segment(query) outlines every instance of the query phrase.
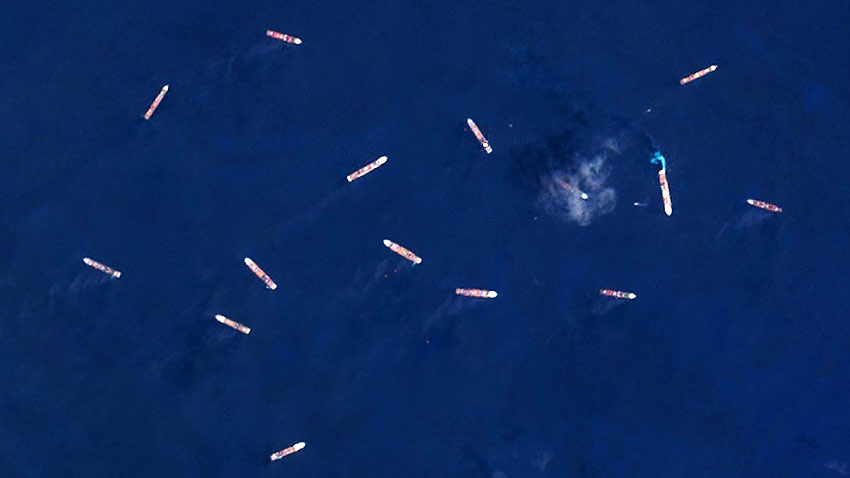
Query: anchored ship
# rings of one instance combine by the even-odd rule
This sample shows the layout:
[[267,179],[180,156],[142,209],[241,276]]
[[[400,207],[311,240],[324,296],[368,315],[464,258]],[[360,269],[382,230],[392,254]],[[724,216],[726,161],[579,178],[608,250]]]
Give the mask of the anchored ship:
[[276,452],[270,455],[271,461],[275,461],[280,459],[286,456],[294,453],[299,451],[307,445],[303,442],[299,442],[284,449]]
[[762,201],[753,199],[747,199],[747,203],[753,206],[764,209],[771,212],[777,213],[781,213],[783,209],[776,205]]
[[628,299],[632,300],[636,298],[636,294],[629,292],[620,291],[616,290],[602,289],[600,291],[600,295],[603,295],[620,299]]
[[418,264],[422,262],[422,259],[407,249],[387,239],[384,239],[383,242],[384,245],[403,257],[411,261],[415,264]]
[[234,321],[220,314],[216,314],[215,317],[217,321],[228,326],[245,334],[249,334],[251,330],[250,328],[240,323]]
[[289,43],[300,45],[303,41],[299,38],[282,33],[275,31],[271,30],[267,30],[266,35],[273,38]]
[[496,291],[488,290],[476,289],[460,288],[456,288],[454,292],[458,295],[461,295],[469,297],[486,298],[490,299],[494,298],[498,295]]
[[683,85],[690,82],[700,78],[710,73],[715,71],[718,67],[717,65],[712,65],[708,67],[681,79],[680,80],[680,84]]
[[349,174],[347,177],[348,182],[351,182],[373,171],[387,162],[387,156],[381,156],[376,160],[359,169],[353,173]]
[[247,257],[244,260],[244,262],[256,276],[262,280],[265,284],[267,288],[273,290],[277,288],[277,286],[274,282],[254,261]]
[[169,85],[164,85],[161,90],[152,103],[146,112],[143,116],[144,120],[149,120],[159,105],[162,100],[169,89]]
[[113,269],[110,267],[86,257],[82,261],[87,265],[95,269],[103,272],[111,276],[116,279],[121,276],[121,272]]
[[666,160],[662,154],[658,151],[656,151],[651,159],[651,163],[661,163],[661,169],[658,173],[660,186],[662,194],[663,205],[666,215],[672,215],[672,202],[668,183],[666,175]]
[[489,143],[484,136],[473,120],[468,118],[467,121],[469,127],[482,146],[488,154],[492,153],[492,149]]
[[662,192],[662,197],[665,213],[666,215],[671,216],[673,211],[672,210],[672,202],[666,175],[666,169],[662,169],[658,171],[660,187]]

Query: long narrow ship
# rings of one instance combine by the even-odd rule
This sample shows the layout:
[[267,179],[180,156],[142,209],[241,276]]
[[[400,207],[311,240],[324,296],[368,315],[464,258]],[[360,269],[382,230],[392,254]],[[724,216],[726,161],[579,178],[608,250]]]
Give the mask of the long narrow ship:
[[496,291],[488,290],[477,289],[459,288],[455,288],[455,294],[469,297],[484,298],[490,299],[494,298],[498,295]]
[[255,275],[263,281],[268,289],[273,290],[277,288],[277,286],[274,282],[254,261],[247,257],[244,260],[244,262]]
[[747,199],[747,203],[755,207],[761,208],[771,212],[777,213],[781,213],[783,211],[782,207],[773,204],[758,200],[752,199]]
[[632,300],[636,298],[636,294],[629,292],[614,290],[604,289],[600,289],[600,295],[602,295],[619,299],[627,299]]
[[373,171],[381,166],[387,162],[387,156],[381,156],[376,160],[372,162],[352,173],[347,176],[347,181],[351,182]]
[[303,442],[299,442],[284,449],[276,452],[270,455],[271,461],[275,461],[280,459],[286,456],[294,453],[299,451],[307,445]]
[[166,94],[169,89],[169,85],[164,85],[159,93],[153,101],[146,112],[143,116],[144,120],[149,120],[156,110]]
[[383,242],[384,245],[403,257],[409,260],[415,264],[420,264],[422,261],[422,259],[409,250],[387,239],[384,239]]
[[492,149],[489,143],[474,121],[468,117],[467,123],[474,135],[488,154],[492,153]]
[[302,43],[302,40],[299,38],[272,30],[267,30],[266,35],[272,38],[283,41],[289,43],[299,45]]
[[672,208],[672,202],[668,183],[665,169],[661,169],[658,173],[660,186],[662,194],[662,199],[665,213],[667,216],[671,216],[673,211]]
[[658,173],[663,204],[666,215],[671,216],[673,211],[672,208],[672,202],[668,183],[666,173],[666,158],[658,151],[656,151],[651,159],[651,163],[660,163],[662,166]]
[[680,79],[680,85],[686,84],[700,78],[710,73],[715,71],[718,67],[717,65],[711,65],[709,67],[694,73],[684,78]]
[[82,261],[87,265],[108,275],[115,279],[120,278],[121,272],[113,269],[110,267],[86,257]]
[[251,330],[250,328],[240,323],[234,321],[220,314],[216,314],[215,317],[217,321],[245,334],[249,334]]

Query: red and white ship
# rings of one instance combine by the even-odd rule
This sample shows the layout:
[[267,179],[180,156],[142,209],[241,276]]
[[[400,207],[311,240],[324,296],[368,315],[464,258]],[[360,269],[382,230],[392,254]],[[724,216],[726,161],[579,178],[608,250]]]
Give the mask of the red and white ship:
[[93,268],[109,275],[116,279],[121,276],[121,272],[113,269],[110,267],[86,257],[82,261],[87,265]]
[[242,324],[232,320],[220,314],[216,314],[215,317],[217,321],[228,326],[245,334],[249,334],[251,330],[250,328]]
[[761,208],[771,212],[777,213],[781,213],[783,209],[776,205],[762,201],[753,199],[747,199],[747,203],[755,207]]
[[286,456],[294,453],[299,451],[307,445],[303,442],[299,442],[295,444],[282,450],[278,451],[274,453],[270,456],[271,461],[275,461],[280,459]]
[[271,278],[251,259],[246,257],[244,260],[245,263],[255,275],[263,281],[268,289],[274,290],[278,287]]
[[483,134],[473,120],[468,118],[467,121],[469,127],[477,139],[488,154],[492,153],[492,149],[489,143],[486,139]]
[[490,299],[494,298],[498,295],[496,291],[488,290],[477,289],[459,288],[455,288],[455,294],[469,297],[484,298]]
[[681,79],[680,80],[680,84],[683,85],[690,82],[700,78],[710,73],[715,71],[718,67],[717,65],[712,65],[709,67],[704,69],[690,75]]
[[353,173],[349,174],[347,177],[348,182],[351,182],[373,171],[387,162],[387,156],[381,156],[376,160],[359,169]]
[[302,39],[282,33],[275,31],[271,30],[267,30],[266,35],[273,38],[289,43],[299,45],[302,43]]
[[660,186],[661,189],[663,204],[666,215],[671,216],[673,211],[672,208],[672,202],[669,187],[666,176],[666,169],[662,169],[658,171]]
[[149,120],[161,102],[165,95],[169,89],[169,85],[164,85],[161,90],[147,110],[143,117],[145,120]]
[[422,262],[422,259],[409,250],[387,239],[384,239],[383,242],[384,245],[403,257],[411,261],[415,264],[418,264]]
[[629,292],[614,290],[604,289],[600,289],[600,295],[608,296],[619,299],[627,299],[632,300],[636,298],[636,294]]

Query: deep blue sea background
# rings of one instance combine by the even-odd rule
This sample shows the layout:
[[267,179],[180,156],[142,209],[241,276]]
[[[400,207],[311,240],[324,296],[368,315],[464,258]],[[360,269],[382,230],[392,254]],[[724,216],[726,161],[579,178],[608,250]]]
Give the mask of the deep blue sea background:
[[[848,234],[850,2],[803,2],[444,2],[50,2],[7,0],[0,5],[0,360],[0,476],[154,476],[783,477],[842,476],[850,465]],[[584,205],[545,189],[554,173],[578,177],[594,198]],[[667,158],[675,214],[664,216],[652,154],[657,146]],[[380,244],[387,237],[409,248],[425,259],[415,268]],[[501,293],[494,302],[455,297],[454,287],[493,288]],[[268,292],[241,262],[251,256],[280,286]],[[350,185],[344,176],[385,153],[387,165]],[[638,299],[624,304],[598,297],[600,287],[635,291]],[[487,156],[465,126],[473,117],[495,147]],[[124,272],[118,281],[84,266],[87,255]],[[166,82],[171,89],[150,122],[139,117]],[[749,196],[780,204],[786,210],[777,216],[746,205]],[[269,453],[303,440],[306,450],[271,464]],[[304,38],[296,48],[265,37],[267,27]],[[220,312],[253,328],[247,337],[214,321]],[[684,87],[677,79],[714,63],[719,70]]]

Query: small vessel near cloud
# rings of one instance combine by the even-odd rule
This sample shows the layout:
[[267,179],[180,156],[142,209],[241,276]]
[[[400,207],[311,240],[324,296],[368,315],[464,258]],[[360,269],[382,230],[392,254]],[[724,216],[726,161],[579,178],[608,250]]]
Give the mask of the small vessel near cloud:
[[589,196],[585,193],[572,184],[568,182],[564,181],[558,181],[562,188],[575,194],[580,197],[584,200],[588,200]]

